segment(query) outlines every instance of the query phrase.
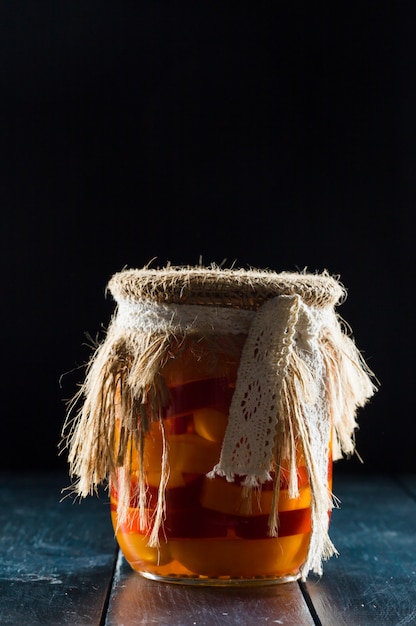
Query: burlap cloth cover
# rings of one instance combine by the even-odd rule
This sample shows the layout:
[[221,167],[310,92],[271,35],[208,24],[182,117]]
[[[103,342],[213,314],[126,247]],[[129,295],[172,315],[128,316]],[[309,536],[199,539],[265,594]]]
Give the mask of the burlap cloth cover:
[[[275,505],[278,501],[280,468],[282,463],[290,467],[289,496],[298,497],[296,457],[302,453],[308,471],[312,495],[312,531],[308,558],[302,569],[303,580],[310,570],[322,573],[322,561],[337,552],[328,535],[328,512],[334,505],[334,498],[327,488],[328,454],[331,440],[334,459],[353,453],[357,408],[364,405],[375,391],[370,372],[334,308],[346,297],[343,286],[327,273],[276,273],[269,271],[169,266],[162,269],[126,270],[113,276],[107,287],[118,305],[104,341],[97,349],[88,367],[84,384],[71,405],[64,433],[69,452],[70,474],[75,478],[74,489],[81,497],[92,493],[99,484],[117,474],[119,523],[125,521],[130,501],[131,446],[136,447],[141,458],[150,420],[162,420],[162,410],[169,400],[169,393],[160,372],[169,355],[172,340],[195,335],[213,339],[239,333],[247,334],[243,349],[220,458],[208,476],[223,475],[231,482],[236,475],[244,475],[243,492],[247,495],[273,477]],[[161,463],[161,481],[157,506],[151,521],[145,515],[146,483],[144,473],[140,473],[137,493],[141,523],[148,528],[149,544],[157,547],[165,513],[164,492],[169,472],[166,443]],[[279,529],[277,509],[274,505],[269,521],[269,536],[278,536]]]

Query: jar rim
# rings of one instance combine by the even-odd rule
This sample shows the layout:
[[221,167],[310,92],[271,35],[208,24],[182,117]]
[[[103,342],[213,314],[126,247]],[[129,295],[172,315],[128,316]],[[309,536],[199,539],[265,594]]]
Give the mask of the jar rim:
[[161,268],[126,269],[113,275],[106,287],[117,302],[147,300],[158,303],[215,306],[256,310],[267,300],[282,295],[299,295],[306,304],[319,307],[332,306],[342,303],[346,295],[345,289],[337,277],[333,277],[325,269],[322,273],[290,272],[275,272],[270,270],[250,269],[229,269],[216,266],[205,267],[201,266],[169,266]]

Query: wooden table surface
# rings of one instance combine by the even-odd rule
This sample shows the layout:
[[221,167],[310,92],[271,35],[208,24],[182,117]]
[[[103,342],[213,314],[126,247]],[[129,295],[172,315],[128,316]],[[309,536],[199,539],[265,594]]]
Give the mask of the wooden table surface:
[[0,473],[1,534],[0,542],[0,624],[24,626],[81,626],[85,625],[106,626],[158,625],[163,626],[217,626],[281,624],[288,626],[370,626],[416,626],[416,475],[397,476],[337,475],[335,467],[334,491],[341,501],[341,508],[332,514],[331,536],[341,555],[325,563],[323,578],[312,577],[304,584],[298,582],[257,588],[215,588],[172,585],[143,579],[129,568],[116,546],[110,521],[106,493],[77,503],[68,498],[62,501],[61,489],[69,483],[63,475]]

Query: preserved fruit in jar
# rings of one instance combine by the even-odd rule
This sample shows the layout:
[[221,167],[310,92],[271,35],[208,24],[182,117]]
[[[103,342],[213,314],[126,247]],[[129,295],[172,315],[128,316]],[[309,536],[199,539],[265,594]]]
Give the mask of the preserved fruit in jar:
[[119,546],[133,569],[146,577],[168,582],[218,585],[278,583],[306,577],[310,571],[322,574],[322,561],[336,552],[328,533],[332,500],[332,460],[353,453],[356,411],[376,391],[368,369],[351,338],[345,334],[333,308],[346,296],[341,284],[327,274],[276,273],[258,270],[226,270],[215,267],[177,268],[169,266],[162,269],[126,270],[113,276],[108,286],[118,306],[105,337],[89,364],[85,382],[75,401],[83,400],[79,413],[67,422],[70,471],[77,479],[74,490],[84,497],[104,481],[109,481],[111,516]]
[[[127,560],[135,570],[149,577],[177,582],[210,581],[218,584],[233,581],[252,583],[268,580],[290,580],[298,577],[300,567],[306,560],[311,531],[311,493],[307,471],[304,465],[297,464],[299,496],[291,499],[288,494],[287,468],[280,468],[280,485],[277,506],[279,521],[278,537],[269,537],[268,521],[274,498],[273,480],[264,483],[260,489],[252,489],[248,498],[240,481],[229,482],[222,476],[207,477],[219,458],[227,423],[229,406],[236,379],[240,353],[245,337],[228,337],[228,344],[234,344],[233,355],[217,353],[215,357],[218,376],[214,377],[207,365],[213,356],[206,354],[213,349],[202,340],[188,340],[186,349],[182,346],[179,354],[160,371],[171,393],[171,402],[167,405],[162,422],[153,422],[145,438],[143,461],[147,485],[146,522],[141,524],[136,495],[137,477],[140,463],[136,453],[132,466],[130,507],[125,523],[119,524],[117,513],[117,477],[113,481],[111,491],[112,519],[118,541]],[[162,428],[167,443],[169,472],[165,494],[165,516],[157,547],[148,547],[148,528],[155,511],[160,481],[163,447]],[[331,485],[329,468],[328,490]],[[188,372],[186,380],[182,372]]]

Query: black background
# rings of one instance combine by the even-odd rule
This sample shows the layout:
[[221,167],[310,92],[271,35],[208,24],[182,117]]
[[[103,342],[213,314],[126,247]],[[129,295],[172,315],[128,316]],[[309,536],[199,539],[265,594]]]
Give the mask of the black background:
[[75,393],[90,353],[84,333],[101,336],[114,307],[104,288],[111,275],[125,267],[140,267],[156,256],[155,265],[211,262],[285,270],[324,270],[340,276],[350,295],[340,312],[353,328],[355,340],[382,384],[379,393],[361,413],[357,444],[365,465],[354,459],[338,463],[339,471],[407,471],[415,469],[414,352],[414,265],[413,228],[415,145],[414,25],[410,2],[170,2],[41,1],[0,3],[2,315],[2,406],[0,466],[7,468],[64,468],[66,461],[57,448],[65,413],[65,400]]

